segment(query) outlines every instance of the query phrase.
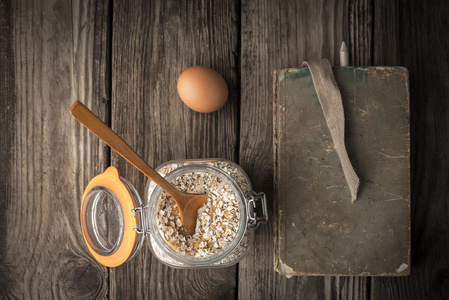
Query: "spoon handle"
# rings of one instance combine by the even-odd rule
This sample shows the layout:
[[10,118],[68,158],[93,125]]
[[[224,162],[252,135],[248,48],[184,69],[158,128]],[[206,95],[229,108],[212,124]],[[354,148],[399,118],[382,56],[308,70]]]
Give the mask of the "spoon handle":
[[103,141],[134,166],[153,181],[174,198],[178,198],[178,191],[173,186],[151,167],[123,140],[110,128],[91,111],[79,101],[76,101],[72,106],[70,110],[72,116]]

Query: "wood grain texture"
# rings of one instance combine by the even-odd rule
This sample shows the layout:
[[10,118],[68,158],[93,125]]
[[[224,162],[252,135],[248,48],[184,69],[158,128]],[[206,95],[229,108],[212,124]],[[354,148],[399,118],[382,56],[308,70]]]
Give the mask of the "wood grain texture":
[[350,57],[350,66],[371,66],[373,61],[373,20],[374,16],[373,5],[373,0],[348,0],[347,7],[343,10],[347,21],[347,25],[343,26],[345,39],[349,42],[347,43]]
[[410,75],[411,103],[411,161],[412,229],[412,251],[411,274],[410,278],[372,278],[372,299],[449,299],[449,226],[447,221],[449,214],[449,208],[447,199],[449,159],[448,149],[449,135],[447,120],[449,120],[449,107],[447,101],[449,94],[449,87],[447,83],[449,76],[449,66],[447,62],[449,55],[449,38],[447,34],[449,27],[449,3],[445,1],[392,1],[375,0],[374,5],[374,63],[380,65],[400,65],[409,69]]
[[[235,160],[238,146],[238,126],[239,119],[238,100],[237,54],[238,48],[237,3],[233,1],[114,1],[113,15],[112,108],[112,128],[144,158],[151,166],[156,167],[162,163],[173,159],[218,157]],[[167,267],[158,261],[149,250],[149,245],[145,242],[143,248],[132,260],[117,268],[111,270],[110,286],[112,299],[137,298],[166,299],[198,299],[202,298],[225,299],[234,298],[236,290],[236,267],[207,270],[180,270]],[[204,65],[212,68],[224,77],[230,91],[228,103],[218,112],[207,114],[196,113],[185,106],[179,98],[176,88],[177,79],[183,70],[194,65]],[[122,175],[135,185],[140,194],[144,196],[144,186],[147,179],[124,160],[113,153],[112,164],[118,168]]]
[[9,273],[5,258],[7,252],[6,243],[7,242],[6,235],[8,230],[6,218],[9,204],[11,201],[11,180],[12,166],[11,162],[12,152],[15,137],[12,133],[14,132],[15,104],[15,88],[13,43],[12,30],[13,26],[12,13],[12,5],[11,1],[0,1],[0,103],[3,109],[0,110],[0,168],[3,172],[0,172],[0,298],[6,297],[9,292]]
[[[2,171],[0,179],[0,295],[2,299],[158,298],[323,299],[449,299],[449,237],[447,221],[448,141],[448,95],[448,2],[435,0],[427,1],[344,0],[340,1],[189,1],[112,1],[76,0],[51,1],[0,0],[0,102],[4,108],[0,113],[0,152]],[[403,65],[410,70],[411,101],[412,161],[412,276],[401,278],[316,277],[282,278],[272,268],[272,223],[260,226],[256,233],[254,248],[239,266],[218,270],[185,271],[168,268],[151,256],[147,243],[134,259],[121,267],[107,270],[94,261],[84,245],[79,224],[79,205],[83,189],[91,178],[103,171],[111,162],[143,193],[145,178],[114,153],[111,160],[108,148],[69,116],[68,110],[74,100],[80,100],[121,134],[153,166],[174,158],[221,157],[238,161],[249,174],[256,191],[264,191],[272,200],[272,71],[276,68],[299,66],[302,60],[325,57],[338,63],[338,52],[342,38],[348,42],[352,65]],[[204,115],[192,112],[182,104],[176,93],[176,80],[183,69],[195,64],[209,65],[223,75],[230,88],[230,102],[219,112]]]
[[[277,68],[298,67],[302,61],[327,57],[333,63],[338,63],[339,51],[347,21],[345,11],[349,4],[343,1],[291,1],[287,2],[269,1],[242,2],[241,19],[242,36],[241,63],[241,97],[240,164],[249,174],[255,190],[265,192],[269,201],[269,208],[273,207],[272,199],[273,193],[272,122],[272,71]],[[269,224],[260,226],[256,233],[253,251],[239,264],[239,299],[331,299],[343,294],[354,299],[363,299],[367,297],[366,278],[342,277],[335,280],[325,277],[294,277],[288,280],[273,271],[273,233],[272,220]],[[350,294],[343,293],[343,287],[352,286]],[[271,209],[270,217],[274,216]]]
[[98,6],[92,1],[77,2],[57,1],[34,2],[22,1],[12,1],[12,43],[16,98],[12,109],[13,117],[14,139],[11,144],[11,164],[6,199],[8,204],[4,213],[6,217],[6,242],[0,246],[2,250],[2,285],[6,286],[1,297],[23,299],[38,298],[78,299],[95,297],[104,298],[107,293],[107,271],[91,258],[84,244],[79,225],[79,207],[83,187],[98,170],[104,167],[104,147],[95,140],[70,117],[68,111],[73,100],[80,97],[97,111],[105,108],[92,89],[98,90],[102,85],[101,80],[94,85],[94,62],[101,61],[101,55],[94,56],[94,41],[102,23],[107,21],[102,6]]

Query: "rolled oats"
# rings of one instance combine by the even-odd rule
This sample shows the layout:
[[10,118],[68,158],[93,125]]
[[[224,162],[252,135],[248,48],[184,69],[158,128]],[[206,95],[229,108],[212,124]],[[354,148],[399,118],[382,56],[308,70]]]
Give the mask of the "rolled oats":
[[[240,212],[236,196],[230,185],[224,182],[216,176],[208,173],[197,171],[181,175],[170,183],[183,192],[207,194],[210,198],[198,211],[198,216],[195,234],[191,236],[182,225],[176,204],[168,193],[162,192],[157,202],[157,222],[160,233],[171,247],[178,252],[187,256],[196,257],[205,257],[223,251],[229,243],[235,239],[239,229]],[[229,163],[216,161],[206,163],[218,168],[230,175],[237,183],[244,193],[250,191],[251,187],[246,177]],[[241,242],[229,256],[214,264],[224,264],[237,258],[245,252],[248,246],[248,234],[245,234]],[[165,166],[158,171],[163,176],[183,165],[178,163]]]
[[209,197],[207,203],[202,206],[198,211],[198,216],[195,233],[194,235],[190,236],[183,226],[178,212],[176,203],[167,193],[163,192],[158,200],[157,213],[158,227],[163,236],[173,249],[188,256],[201,257],[217,253],[223,250],[235,237],[238,231],[239,223],[239,209],[236,196],[229,184],[224,183],[221,179],[214,175],[202,172],[193,172],[181,175],[170,183],[182,192],[199,193],[202,191]]

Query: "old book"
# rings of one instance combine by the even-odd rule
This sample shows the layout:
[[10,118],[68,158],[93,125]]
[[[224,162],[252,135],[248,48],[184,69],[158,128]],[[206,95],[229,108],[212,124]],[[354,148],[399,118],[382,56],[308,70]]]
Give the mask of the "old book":
[[333,72],[342,95],[345,118],[345,142],[350,160],[361,181],[357,201],[352,204],[350,193],[315,90],[309,69],[287,69],[274,71],[274,182],[275,186],[274,213],[275,226],[274,251],[274,269],[284,275],[334,275],[399,276],[408,275],[410,268],[410,162],[409,103],[408,71],[403,67],[335,67]]

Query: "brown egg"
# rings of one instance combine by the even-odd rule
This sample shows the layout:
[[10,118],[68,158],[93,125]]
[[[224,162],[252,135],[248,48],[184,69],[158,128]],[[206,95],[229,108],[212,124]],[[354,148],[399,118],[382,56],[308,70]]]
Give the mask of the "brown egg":
[[189,108],[198,112],[205,113],[216,111],[225,105],[228,97],[228,89],[225,81],[222,76],[215,71],[207,67],[201,66],[195,66],[184,70],[178,79],[177,86],[178,92],[181,99]]

